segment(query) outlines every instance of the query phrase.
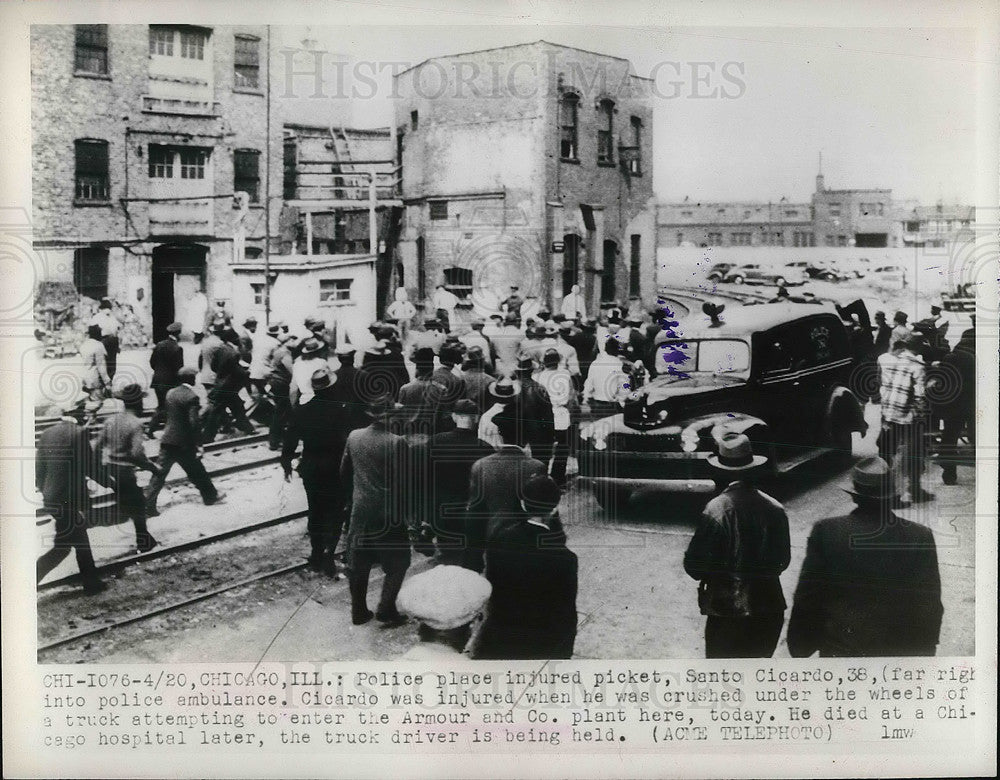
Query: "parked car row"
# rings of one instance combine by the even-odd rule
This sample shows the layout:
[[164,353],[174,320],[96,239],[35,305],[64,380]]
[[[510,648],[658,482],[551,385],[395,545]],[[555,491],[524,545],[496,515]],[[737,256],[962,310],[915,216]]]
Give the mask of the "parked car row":
[[779,286],[795,286],[804,284],[810,280],[837,282],[868,278],[875,286],[900,289],[907,285],[906,269],[891,263],[875,265],[867,258],[849,258],[835,262],[824,260],[797,260],[779,264],[721,262],[713,264],[706,274],[708,280],[739,285],[746,284],[761,284]]

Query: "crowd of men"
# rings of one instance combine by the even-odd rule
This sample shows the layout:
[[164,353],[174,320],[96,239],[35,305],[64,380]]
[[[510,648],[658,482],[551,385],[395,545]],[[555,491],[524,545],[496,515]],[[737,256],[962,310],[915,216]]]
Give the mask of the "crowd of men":
[[[134,523],[140,553],[156,546],[146,521],[157,514],[157,497],[173,464],[181,465],[207,505],[223,501],[201,462],[201,448],[222,430],[257,431],[247,412],[267,421],[270,448],[278,452],[286,480],[301,477],[308,504],[309,566],[332,577],[341,576],[335,556],[343,536],[354,623],[403,623],[395,602],[415,549],[443,565],[461,566],[484,574],[494,586],[493,619],[474,645],[481,658],[570,657],[575,636],[576,558],[567,548],[557,509],[580,420],[614,413],[655,369],[655,336],[662,327],[658,308],[639,314],[614,307],[599,322],[584,316],[576,289],[559,310],[521,319],[522,299],[514,287],[498,313],[459,328],[448,298],[437,293],[432,313],[425,315],[399,291],[384,320],[371,324],[367,343],[351,344],[320,316],[305,317],[301,331],[280,320],[262,329],[252,316],[238,330],[222,305],[207,313],[205,331],[195,333],[198,365],[185,365],[181,323],[172,323],[149,357],[157,409],[144,428],[140,418],[145,388],[132,383],[115,391],[125,409],[106,422],[93,452],[80,424],[110,387],[109,367],[96,347],[87,347],[86,403],[67,403],[62,422],[42,434],[37,482],[56,521],[56,547],[38,560],[39,581],[74,548],[86,591],[102,590],[80,514],[86,510],[87,477],[114,488],[118,511]],[[719,452],[720,495],[709,504],[684,563],[689,574],[703,582],[698,601],[707,616],[706,651],[710,656],[772,654],[786,606],[776,577],[789,563],[787,520],[779,504],[755,489],[743,471],[760,465],[744,436]],[[931,496],[920,488],[924,436],[918,434],[931,366],[942,367],[937,377],[961,376],[952,393],[940,395],[941,442],[953,447],[960,435],[974,436],[970,400],[974,395],[974,328],[950,351],[936,316],[909,329],[901,312],[890,329],[880,311],[873,324],[844,308],[857,358],[877,367],[884,425],[878,442],[888,476],[858,502],[859,512],[894,501],[922,501]],[[368,579],[375,564],[386,573],[376,611],[367,606]],[[162,428],[158,462],[148,459],[143,444]],[[955,482],[955,461],[945,459],[944,482]],[[796,626],[818,620],[814,615],[792,611]],[[139,469],[153,474],[144,492],[135,479]],[[745,540],[739,554],[725,547],[727,537]],[[532,601],[537,592],[551,592],[543,609]],[[728,471],[741,472],[740,480],[725,486]],[[718,528],[736,523],[740,533]]]

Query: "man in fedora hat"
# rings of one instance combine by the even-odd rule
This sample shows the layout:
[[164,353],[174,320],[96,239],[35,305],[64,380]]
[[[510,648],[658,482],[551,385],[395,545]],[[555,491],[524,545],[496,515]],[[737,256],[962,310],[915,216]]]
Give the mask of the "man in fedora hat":
[[429,527],[429,535],[434,537],[436,545],[436,557],[439,563],[461,565],[464,554],[464,512],[469,500],[469,474],[475,462],[494,453],[494,448],[477,437],[480,409],[473,401],[463,398],[456,403],[451,414],[455,428],[430,437],[426,449],[430,471],[429,486],[431,490],[429,510],[426,517]]
[[368,404],[367,411],[372,423],[367,427],[353,431],[348,436],[341,466],[341,484],[350,503],[348,542],[349,579],[352,607],[352,621],[356,626],[368,622],[373,616],[367,605],[367,591],[371,568],[378,563],[385,573],[380,601],[373,617],[392,626],[406,621],[396,609],[396,599],[410,563],[410,544],[406,506],[403,501],[402,487],[407,483],[405,476],[409,467],[408,447],[404,437],[391,433],[388,427],[394,404],[390,396],[384,395]]
[[208,395],[208,407],[205,417],[203,433],[203,441],[207,443],[213,441],[220,427],[228,418],[232,420],[232,425],[248,436],[255,432],[255,428],[248,418],[240,392],[249,385],[249,364],[236,347],[228,343],[223,343],[215,353],[212,366],[216,376],[216,382]]
[[115,489],[116,513],[120,518],[130,518],[135,528],[137,550],[141,553],[147,552],[157,546],[157,542],[148,531],[145,500],[143,492],[136,482],[136,472],[143,469],[157,476],[161,471],[149,458],[144,449],[143,425],[139,417],[143,410],[144,389],[136,383],[131,383],[116,390],[116,397],[123,402],[124,409],[110,417],[103,426],[96,442],[96,453]]
[[488,400],[489,388],[494,381],[494,377],[487,373],[486,359],[483,350],[478,346],[473,346],[467,351],[462,367],[462,377],[465,384],[465,398],[475,402],[481,415],[490,405]]
[[164,424],[166,417],[165,399],[168,391],[180,383],[178,373],[184,364],[183,349],[179,343],[182,327],[179,321],[166,326],[167,336],[155,345],[150,356],[149,364],[153,371],[152,385],[157,401],[157,409],[148,425],[148,433],[150,437]]
[[524,304],[524,299],[520,293],[519,285],[510,285],[510,293],[507,298],[503,300],[500,306],[501,311],[505,312],[508,316],[513,315],[520,319],[521,309]]
[[269,428],[269,448],[273,451],[280,449],[291,410],[290,389],[294,367],[291,345],[294,337],[288,332],[278,327],[277,336],[278,344],[270,354],[268,385],[269,395],[274,407]]
[[786,635],[792,657],[807,657],[818,651],[821,657],[930,656],[936,652],[943,612],[935,537],[930,529],[896,516],[891,509],[898,496],[889,465],[880,457],[869,457],[859,461],[852,471],[852,486],[846,490],[854,498],[855,508],[848,514],[819,520],[811,530]]
[[490,384],[487,391],[485,410],[482,415],[479,422],[478,436],[496,449],[500,449],[504,443],[496,424],[493,418],[507,407],[511,405],[519,398],[521,390],[520,383],[509,376],[503,376]]
[[307,403],[311,400],[313,393],[311,380],[314,373],[321,368],[327,367],[327,346],[321,339],[310,337],[305,339],[301,346],[299,354],[293,365],[292,378],[290,389],[290,398],[293,409],[297,404]]
[[449,387],[435,378],[434,353],[430,348],[424,347],[416,350],[414,354],[415,378],[399,389],[398,402],[400,406],[401,432],[413,437],[418,437],[422,440],[439,432],[450,429],[453,425],[450,415],[451,406],[445,402]]
[[295,408],[286,432],[280,461],[287,481],[291,480],[293,456],[300,441],[304,444],[298,468],[306,495],[308,507],[308,522],[307,527],[311,548],[308,562],[313,569],[335,577],[337,573],[334,557],[344,524],[344,496],[340,482],[340,466],[349,432],[347,425],[348,420],[335,394],[336,380],[327,367],[320,367],[311,376],[312,397]]
[[493,369],[493,358],[491,345],[484,333],[485,323],[483,319],[477,317],[470,322],[470,331],[460,337],[460,340],[465,347],[466,351],[470,350],[474,347],[478,347],[482,351],[484,363],[488,371]]
[[37,444],[35,483],[38,490],[42,494],[44,507],[55,519],[55,535],[53,547],[39,558],[36,565],[36,582],[40,582],[74,550],[84,589],[87,593],[97,593],[107,588],[98,575],[82,512],[86,511],[89,499],[86,477],[98,477],[97,464],[82,424],[86,411],[85,396],[60,405],[61,420],[41,433]]
[[517,410],[517,392],[509,380],[500,380],[492,390],[493,396],[503,396],[512,391],[509,402],[498,404],[499,408],[492,410],[492,422],[502,443],[495,453],[475,462],[470,470],[469,489],[469,502],[465,516],[465,530],[466,552],[463,566],[482,573],[484,564],[483,556],[487,544],[497,533],[509,524],[519,508],[525,485],[531,477],[547,475],[547,466],[526,452],[522,421]]
[[751,442],[745,434],[729,432],[718,438],[718,455],[709,456],[708,461],[722,480],[733,480],[706,505],[699,524],[685,554],[684,567],[689,576],[700,581],[698,597],[700,612],[706,616],[705,643],[707,658],[772,657],[783,624],[786,605],[779,577],[790,563],[790,543],[788,519],[782,504],[754,487],[753,475],[767,462],[767,458],[753,453]]
[[514,377],[521,385],[520,397],[515,401],[516,415],[523,429],[525,441],[530,448],[532,456],[548,467],[553,451],[555,435],[553,404],[546,388],[533,378],[536,363],[530,356],[522,354],[518,359]]

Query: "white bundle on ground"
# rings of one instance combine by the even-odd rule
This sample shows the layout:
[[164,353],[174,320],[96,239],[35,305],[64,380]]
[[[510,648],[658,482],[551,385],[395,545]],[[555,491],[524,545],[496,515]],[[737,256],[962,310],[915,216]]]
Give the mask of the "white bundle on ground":
[[407,580],[398,595],[397,606],[400,611],[437,630],[453,629],[469,623],[482,609],[490,597],[492,588],[488,580],[473,571],[459,566],[444,565],[432,568]]

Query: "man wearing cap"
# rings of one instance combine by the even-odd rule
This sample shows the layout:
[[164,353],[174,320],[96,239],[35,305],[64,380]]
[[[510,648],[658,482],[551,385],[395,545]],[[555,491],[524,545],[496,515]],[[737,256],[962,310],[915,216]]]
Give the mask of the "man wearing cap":
[[300,440],[304,446],[297,470],[302,478],[308,505],[308,532],[311,548],[308,562],[313,569],[333,576],[337,574],[334,556],[343,528],[345,499],[340,483],[340,466],[349,431],[345,413],[335,394],[335,379],[327,367],[321,367],[311,376],[312,398],[295,408],[285,436],[281,459],[286,481],[291,481],[292,459]]
[[[465,396],[466,388],[465,382],[456,372],[456,366],[462,362],[462,350],[459,342],[442,346],[439,356],[440,366],[432,373],[432,379],[442,385],[445,389],[441,399],[441,414],[449,416],[454,405],[459,399]],[[450,416],[443,428],[438,428],[439,431],[451,429]]]
[[425,347],[416,350],[414,354],[415,379],[400,388],[397,399],[400,406],[398,417],[401,423],[400,433],[423,439],[451,428],[454,422],[450,419],[451,407],[444,402],[449,387],[435,378],[434,355],[430,348]]
[[515,285],[510,285],[510,294],[507,298],[503,300],[500,306],[501,311],[506,313],[509,316],[513,315],[519,320],[521,315],[521,309],[524,303],[524,298],[520,295],[519,286]]
[[184,361],[183,349],[179,343],[182,326],[180,322],[174,322],[166,327],[167,337],[155,345],[150,356],[149,364],[153,371],[152,380],[152,388],[157,399],[157,409],[148,426],[148,433],[150,437],[164,424],[166,417],[165,398],[168,391],[179,384],[178,372],[183,367]]
[[237,345],[241,358],[249,364],[252,360],[254,342],[258,327],[256,316],[250,315],[243,321],[243,333],[238,334],[238,341]]
[[754,453],[747,435],[728,432],[717,438],[718,454],[707,458],[721,481],[734,480],[707,504],[685,555],[684,567],[689,576],[700,581],[698,597],[700,611],[706,618],[705,636],[706,658],[771,657],[777,644],[783,623],[786,606],[779,577],[790,563],[790,544],[788,518],[780,503],[754,487],[753,477],[768,460]]
[[290,388],[294,367],[291,345],[294,338],[289,332],[279,329],[277,338],[278,344],[272,352],[270,358],[270,369],[268,385],[270,396],[274,407],[269,429],[269,449],[275,451],[280,448],[291,411]]
[[341,484],[350,503],[347,556],[352,609],[352,622],[356,625],[367,623],[373,616],[367,605],[368,583],[372,567],[378,563],[385,573],[380,600],[374,617],[387,625],[400,625],[405,620],[396,609],[396,599],[410,563],[410,540],[403,491],[410,460],[405,439],[389,431],[388,426],[393,408],[392,398],[384,396],[368,404],[367,411],[371,421],[370,426],[349,433],[340,470]]
[[239,393],[249,385],[249,365],[234,346],[225,343],[216,351],[212,368],[216,375],[216,383],[208,395],[208,407],[205,418],[203,437],[205,443],[213,441],[218,430],[227,414],[232,420],[234,426],[247,435],[253,434],[256,430],[247,417],[243,399]]
[[466,551],[463,566],[482,573],[484,566],[484,552],[489,541],[512,522],[516,522],[525,485],[533,476],[546,476],[546,465],[526,453],[522,422],[516,409],[518,388],[508,379],[498,381],[491,391],[498,401],[499,409],[492,410],[492,423],[499,434],[501,445],[495,453],[475,462],[470,470],[469,501],[465,515]]
[[491,344],[483,333],[485,325],[484,321],[480,318],[475,318],[470,324],[470,331],[460,337],[460,340],[465,347],[467,351],[477,346],[482,352],[485,365],[488,370],[492,370],[493,364],[493,360]]
[[876,360],[881,355],[889,351],[892,332],[892,328],[887,324],[885,312],[881,311],[876,311],[874,317],[874,334],[873,355]]
[[84,590],[89,593],[98,593],[107,587],[99,578],[88,538],[87,527],[82,514],[87,508],[89,495],[86,479],[99,477],[96,461],[82,425],[85,397],[62,405],[60,421],[42,432],[37,443],[35,482],[43,497],[44,507],[55,519],[54,546],[36,561],[36,583],[41,581],[74,550]]
[[202,340],[198,364],[199,369],[198,378],[206,393],[210,393],[217,380],[216,373],[214,368],[218,354],[225,346],[222,335],[226,327],[224,320],[215,320],[211,325],[208,335]]
[[340,364],[334,375],[333,397],[342,409],[348,431],[365,427],[370,423],[365,411],[365,406],[358,392],[358,370],[355,366],[355,348],[349,344],[345,344],[336,349],[336,356]]
[[882,426],[879,442],[879,454],[890,463],[898,485],[902,490],[901,500],[905,503],[929,501],[934,495],[922,489],[920,481],[924,463],[924,445],[922,433],[927,410],[926,397],[926,372],[920,353],[923,343],[922,337],[911,333],[903,342],[897,342],[894,350],[880,357],[878,361]]
[[251,392],[254,399],[258,400],[266,394],[267,381],[271,368],[270,361],[274,351],[278,344],[277,336],[280,331],[276,325],[271,325],[265,331],[253,333],[250,354],[250,365],[249,372]]
[[438,562],[444,564],[461,565],[464,555],[464,533],[465,511],[469,501],[469,479],[471,468],[475,462],[494,453],[494,448],[477,437],[480,409],[473,401],[463,398],[456,403],[451,415],[455,426],[453,430],[435,434],[427,444],[432,504],[427,518],[431,526],[430,533],[435,538]]
[[199,413],[200,403],[198,396],[192,388],[196,380],[196,371],[190,367],[183,367],[179,373],[180,385],[168,391],[166,398],[167,418],[166,426],[160,442],[159,473],[154,473],[145,491],[146,517],[158,516],[156,505],[158,495],[173,464],[178,463],[198,490],[205,504],[210,505],[221,502],[224,498],[215,488],[200,459],[201,445]]
[[551,402],[553,412],[554,446],[551,476],[561,488],[565,485],[567,464],[570,444],[579,421],[579,407],[572,375],[561,366],[560,353],[555,349],[549,349],[542,357],[543,369],[535,377],[538,384],[545,389]]
[[96,443],[96,453],[113,485],[115,492],[116,509],[119,516],[130,518],[135,527],[137,552],[145,553],[157,546],[157,542],[148,531],[145,500],[142,489],[137,485],[136,474],[137,470],[145,470],[156,476],[161,470],[149,459],[144,450],[143,426],[138,416],[143,410],[144,389],[136,383],[130,383],[117,391],[116,395],[124,403],[124,410],[116,413],[107,420],[101,430]]
[[80,344],[79,351],[83,362],[84,370],[82,381],[82,389],[88,394],[90,401],[100,407],[104,400],[111,383],[111,378],[108,371],[108,355],[105,347],[101,340],[100,327],[96,325],[90,325],[87,330],[87,338]]
[[309,337],[302,343],[299,355],[293,364],[292,379],[290,390],[290,396],[292,407],[309,402],[313,395],[311,379],[314,373],[321,368],[328,367],[327,358],[327,347],[325,343],[316,337]]
[[526,482],[517,507],[511,511],[507,524],[488,542],[485,558],[485,575],[493,587],[482,626],[472,641],[470,650],[473,658],[505,660],[538,659],[568,659],[572,657],[577,629],[578,558],[566,547],[564,534],[553,530],[560,493],[558,486],[548,476],[536,476]]
[[905,312],[897,311],[894,316],[894,322],[890,339],[890,349],[898,343],[904,342],[911,334],[912,330],[908,325],[908,316]]
[[888,464],[879,457],[861,459],[852,472],[852,486],[846,491],[854,498],[855,508],[850,513],[821,520],[812,527],[787,630],[787,644],[792,657],[807,657],[818,651],[821,657],[930,656],[936,653],[943,612],[935,537],[929,528],[899,517],[891,511],[897,495]]
[[113,311],[113,305],[110,299],[106,297],[101,299],[98,311],[90,321],[89,325],[99,326],[101,333],[101,340],[107,353],[107,369],[109,377],[113,380],[116,372],[117,356],[120,351],[119,334],[121,323]]
[[505,317],[503,325],[495,336],[490,338],[496,358],[495,366],[498,374],[509,373],[515,368],[521,342],[524,336],[520,326],[520,318],[518,314],[508,313]]

